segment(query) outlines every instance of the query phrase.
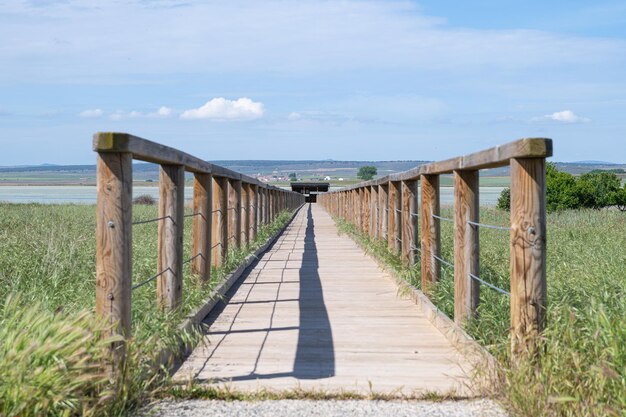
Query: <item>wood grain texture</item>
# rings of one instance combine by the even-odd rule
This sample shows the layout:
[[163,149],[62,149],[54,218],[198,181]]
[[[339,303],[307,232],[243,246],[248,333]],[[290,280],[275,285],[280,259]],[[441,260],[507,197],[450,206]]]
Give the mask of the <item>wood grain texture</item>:
[[250,232],[251,226],[250,219],[251,207],[251,203],[250,186],[246,183],[242,183],[241,188],[241,204],[242,208],[241,229],[241,241],[243,247],[247,247],[250,243]]
[[546,272],[546,215],[545,160],[541,158],[515,159],[511,161],[511,250],[510,254],[511,292],[511,316],[512,350],[514,354],[520,351],[525,346],[533,345],[540,331],[544,330],[546,319],[547,293]]
[[433,257],[433,255],[440,256],[440,226],[439,221],[431,216],[440,214],[439,179],[439,175],[422,175],[420,178],[421,190],[421,207],[420,211],[421,225],[421,278],[422,290],[428,294],[432,285],[440,280],[441,266],[439,261]]
[[402,240],[401,244],[402,248],[402,258],[403,264],[410,267],[415,264],[416,249],[414,249],[418,244],[417,238],[418,238],[417,216],[411,214],[417,212],[417,200],[418,188],[417,181],[413,180],[401,181],[401,202],[402,209],[401,218]]
[[252,243],[257,239],[259,220],[259,209],[260,205],[259,192],[259,187],[256,185],[250,184],[249,187],[251,199],[251,209],[249,215],[250,234],[249,238]]
[[362,187],[362,213],[363,211],[362,220],[362,232],[370,236],[371,207],[370,206],[371,192],[369,187]]
[[370,237],[374,239],[378,239],[379,225],[379,207],[378,190],[378,186],[371,186],[370,189],[370,214],[369,233]]
[[192,272],[199,275],[200,279],[205,282],[210,280],[211,264],[211,247],[212,225],[212,174],[194,174],[194,181],[193,207],[192,234]]
[[229,214],[228,209],[228,178],[213,176],[213,203],[212,248],[212,265],[219,268],[225,261],[228,251],[229,244],[228,239],[228,220]]
[[388,216],[387,214],[389,206],[388,205],[388,184],[382,184],[378,186],[379,206],[379,214],[380,218],[379,229],[379,239],[384,241],[387,240],[388,228]]
[[163,272],[157,279],[157,302],[160,308],[167,310],[173,310],[179,308],[182,301],[183,269],[183,242],[184,220],[184,167],[180,165],[162,165],[160,169],[160,180],[159,217],[164,218],[158,222],[158,247],[157,268],[158,272]]
[[[128,338],[131,334],[131,302],[132,266],[132,156],[128,153],[99,154],[97,160],[96,242],[96,315],[111,325],[104,336],[122,335]],[[120,344],[115,344],[110,347],[118,360],[124,354]]]
[[470,278],[470,273],[479,277],[479,231],[477,226],[469,225],[467,221],[479,222],[479,180],[478,171],[454,171],[454,307],[454,319],[457,324],[462,325],[476,314],[479,301],[480,283]]

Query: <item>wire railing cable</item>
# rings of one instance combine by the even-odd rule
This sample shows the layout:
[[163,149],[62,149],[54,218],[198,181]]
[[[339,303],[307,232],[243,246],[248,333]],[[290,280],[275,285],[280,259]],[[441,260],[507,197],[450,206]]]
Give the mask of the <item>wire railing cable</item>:
[[507,291],[493,285],[483,280],[479,277],[471,273],[469,273],[470,278],[471,278],[494,290],[508,296],[512,295],[509,293],[511,292],[507,292]]
[[132,222],[132,225],[137,225],[142,224],[155,222],[169,218],[170,219],[173,221],[172,217],[168,215],[169,216],[165,216],[157,218],[145,220],[143,220]]
[[467,223],[474,226],[478,227],[482,227],[487,228],[498,230],[503,230],[508,231],[512,229],[510,227],[500,226],[485,224],[480,223],[471,221],[468,220]]
[[169,267],[164,270],[139,283],[131,287],[131,291],[139,288],[149,283],[154,280],[168,271],[173,271]]
[[443,217],[433,214],[431,214],[432,217],[443,221],[454,222],[454,220],[450,218]]

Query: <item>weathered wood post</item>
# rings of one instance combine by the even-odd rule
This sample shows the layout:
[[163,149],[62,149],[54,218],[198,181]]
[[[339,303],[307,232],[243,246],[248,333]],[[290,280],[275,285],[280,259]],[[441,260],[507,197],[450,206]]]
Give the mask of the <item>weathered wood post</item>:
[[252,199],[251,196],[251,185],[247,183],[242,183],[242,189],[241,193],[242,199],[242,213],[241,228],[242,226],[241,235],[242,243],[243,247],[248,247],[250,243],[250,239],[251,221],[250,222],[251,204]]
[[378,193],[379,199],[379,215],[380,219],[379,224],[379,239],[383,240],[387,240],[388,230],[388,184],[380,184]]
[[242,220],[243,216],[242,193],[242,180],[236,180],[232,182],[234,194],[234,198],[233,205],[234,203],[233,224],[233,234],[235,247],[238,249],[242,249]]
[[370,188],[366,186],[362,188],[362,225],[361,229],[364,234],[370,235],[370,218],[371,214],[370,209]]
[[454,319],[457,324],[463,324],[475,314],[479,303],[480,283],[471,278],[470,274],[479,276],[479,227],[467,222],[479,222],[479,176],[477,170],[454,170],[454,282],[455,286],[454,295]]
[[228,220],[229,216],[228,205],[228,182],[227,178],[213,176],[213,210],[212,241],[212,264],[216,267],[221,266],[225,261],[227,256],[229,244],[228,237]]
[[193,211],[194,214],[192,222],[192,272],[199,275],[202,281],[209,281],[211,269],[211,247],[212,225],[212,174],[201,174],[195,173],[194,178]]
[[256,185],[250,185],[251,199],[251,210],[249,215],[250,219],[249,221],[251,229],[250,230],[250,241],[252,242],[256,241],[258,232],[258,226],[260,198],[260,186]]
[[[128,153],[98,153],[97,162],[96,242],[96,315],[104,319],[110,326],[106,331],[105,337],[120,335],[126,338],[131,335],[131,297],[132,275],[132,155]],[[114,367],[124,357],[124,343],[115,343],[110,346]]]
[[532,349],[539,333],[545,328],[547,299],[546,270],[546,171],[544,158],[514,158],[510,160],[511,168],[511,246],[510,250],[511,298],[511,333],[512,351],[515,356],[522,353],[525,348]]
[[158,224],[158,250],[157,271],[162,274],[157,278],[157,296],[158,304],[162,309],[169,310],[177,309],[182,301],[183,271],[183,242],[184,220],[184,165],[161,165],[160,174],[160,186],[159,215],[161,219]]
[[433,218],[433,215],[440,216],[439,179],[438,175],[420,175],[421,191],[421,208],[420,212],[421,222],[421,285],[423,291],[428,292],[432,285],[440,280],[441,269],[440,261],[433,256],[440,256],[440,220]]
[[378,225],[380,216],[379,215],[379,209],[378,188],[377,184],[370,187],[370,215],[369,234],[372,239],[378,238],[378,233],[379,229]]
[[417,211],[417,194],[418,188],[416,180],[406,180],[402,182],[402,258],[403,263],[409,267],[414,265],[415,261],[415,247],[417,247],[417,239],[418,235],[417,222],[417,216],[415,215]]
[[401,182],[399,181],[389,181],[388,189],[389,199],[388,224],[388,247],[394,254],[399,255],[401,254],[402,225],[401,224],[401,188],[400,190]]

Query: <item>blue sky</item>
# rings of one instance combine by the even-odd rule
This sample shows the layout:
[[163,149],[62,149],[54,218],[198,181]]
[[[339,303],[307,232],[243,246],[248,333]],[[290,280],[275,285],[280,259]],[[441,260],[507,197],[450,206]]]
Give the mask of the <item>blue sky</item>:
[[357,1],[270,0],[266,1],[204,1],[184,0],[88,1],[0,0],[0,166],[44,163],[71,164],[94,163],[95,157],[89,145],[95,131],[124,131],[172,146],[207,159],[344,159],[357,160],[440,159],[486,148],[524,137],[549,137],[555,140],[555,161],[598,160],[626,163],[626,2],[622,1]]

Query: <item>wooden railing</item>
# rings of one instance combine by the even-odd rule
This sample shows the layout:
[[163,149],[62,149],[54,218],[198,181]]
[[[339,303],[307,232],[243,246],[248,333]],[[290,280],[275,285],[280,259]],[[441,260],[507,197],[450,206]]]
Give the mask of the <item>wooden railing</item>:
[[[414,265],[419,251],[421,264],[421,285],[426,291],[440,279],[442,259],[440,255],[440,221],[450,220],[454,225],[454,261],[449,263],[454,266],[454,321],[461,325],[477,311],[481,281],[479,274],[479,220],[479,170],[510,165],[511,185],[510,246],[510,306],[512,346],[514,352],[531,342],[545,326],[546,292],[546,203],[545,158],[552,156],[552,142],[549,138],[523,139],[484,151],[439,162],[422,165],[410,170],[320,195],[317,201],[333,215],[346,219],[372,238],[386,240],[390,250],[401,256],[403,263],[408,266]],[[440,196],[439,175],[453,173],[454,189],[454,219],[445,219],[440,216]],[[418,216],[421,220],[421,237],[418,248]],[[421,203],[418,211],[418,181],[421,186]]]
[[96,298],[96,313],[112,325],[110,333],[128,337],[131,333],[132,247],[132,160],[138,160],[160,164],[158,231],[158,254],[156,282],[158,306],[166,310],[178,309],[181,305],[183,288],[183,240],[185,171],[193,173],[192,271],[206,281],[210,280],[211,266],[223,265],[230,247],[243,248],[256,239],[259,225],[271,223],[282,210],[294,210],[305,202],[303,195],[268,185],[253,178],[207,162],[178,150],[124,133],[96,133],[93,140],[93,150],[98,153],[97,161]]

